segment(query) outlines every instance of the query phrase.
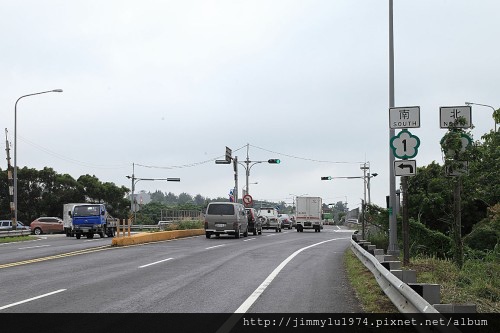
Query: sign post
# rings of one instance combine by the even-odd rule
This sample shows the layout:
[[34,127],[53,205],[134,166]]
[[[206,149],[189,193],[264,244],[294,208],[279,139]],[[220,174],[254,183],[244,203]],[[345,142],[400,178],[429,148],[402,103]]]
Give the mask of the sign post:
[[407,128],[420,128],[420,106],[414,106],[412,107],[391,107],[389,110],[389,125],[391,129],[402,129],[402,131],[390,139],[390,146],[395,157],[402,159],[398,161],[394,161],[394,175],[390,176],[401,176],[401,184],[403,195],[403,224],[402,228],[403,242],[403,264],[409,264],[409,227],[408,204],[408,176],[412,176],[416,174],[416,160],[409,160],[417,155],[420,144],[420,139],[416,136],[410,133]]

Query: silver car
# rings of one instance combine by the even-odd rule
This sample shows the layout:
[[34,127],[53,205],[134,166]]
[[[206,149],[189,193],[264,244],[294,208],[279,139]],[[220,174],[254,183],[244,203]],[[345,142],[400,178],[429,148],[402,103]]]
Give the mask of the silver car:
[[[10,220],[0,220],[0,229],[1,231],[12,230],[12,221]],[[17,222],[17,230],[30,230],[30,228],[29,226],[25,226],[22,222],[18,221]]]

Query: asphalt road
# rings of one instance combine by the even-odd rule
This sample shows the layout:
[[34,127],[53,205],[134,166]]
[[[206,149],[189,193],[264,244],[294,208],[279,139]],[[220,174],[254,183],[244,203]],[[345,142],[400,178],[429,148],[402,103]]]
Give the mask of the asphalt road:
[[110,247],[111,238],[90,240],[69,238],[59,235],[50,235],[42,240],[4,245],[0,246],[0,273],[2,284],[0,291],[0,313],[228,313],[347,313],[360,312],[359,304],[353,296],[343,265],[343,255],[348,247],[352,231],[333,226],[326,226],[322,232],[306,231],[300,234],[294,230],[285,230],[280,233],[265,231],[260,235],[237,239],[228,236],[207,239],[203,236],[118,248]]

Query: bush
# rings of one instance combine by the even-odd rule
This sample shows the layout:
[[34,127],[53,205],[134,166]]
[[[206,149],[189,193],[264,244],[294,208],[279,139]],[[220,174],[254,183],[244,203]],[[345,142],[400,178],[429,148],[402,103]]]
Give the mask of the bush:
[[410,229],[409,233],[410,243],[410,255],[415,256],[421,254],[433,257],[434,256],[441,258],[447,258],[451,249],[451,238],[438,231],[429,229],[423,224],[413,219],[409,220]]
[[478,250],[482,251],[493,250],[499,241],[499,238],[496,231],[492,227],[488,225],[478,225],[473,228],[471,233],[464,237],[464,244],[468,246],[474,250]]

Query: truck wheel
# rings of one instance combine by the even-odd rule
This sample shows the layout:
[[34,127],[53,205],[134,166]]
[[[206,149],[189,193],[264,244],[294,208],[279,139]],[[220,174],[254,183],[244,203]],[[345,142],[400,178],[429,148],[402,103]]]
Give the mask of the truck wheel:
[[207,239],[210,239],[211,235],[210,233],[206,232],[206,234],[205,234]]
[[87,239],[93,239],[94,238],[94,234],[93,233],[89,233],[85,236],[87,236]]
[[76,235],[75,235],[77,239],[80,239],[81,238],[81,234],[80,233],[76,233]]

